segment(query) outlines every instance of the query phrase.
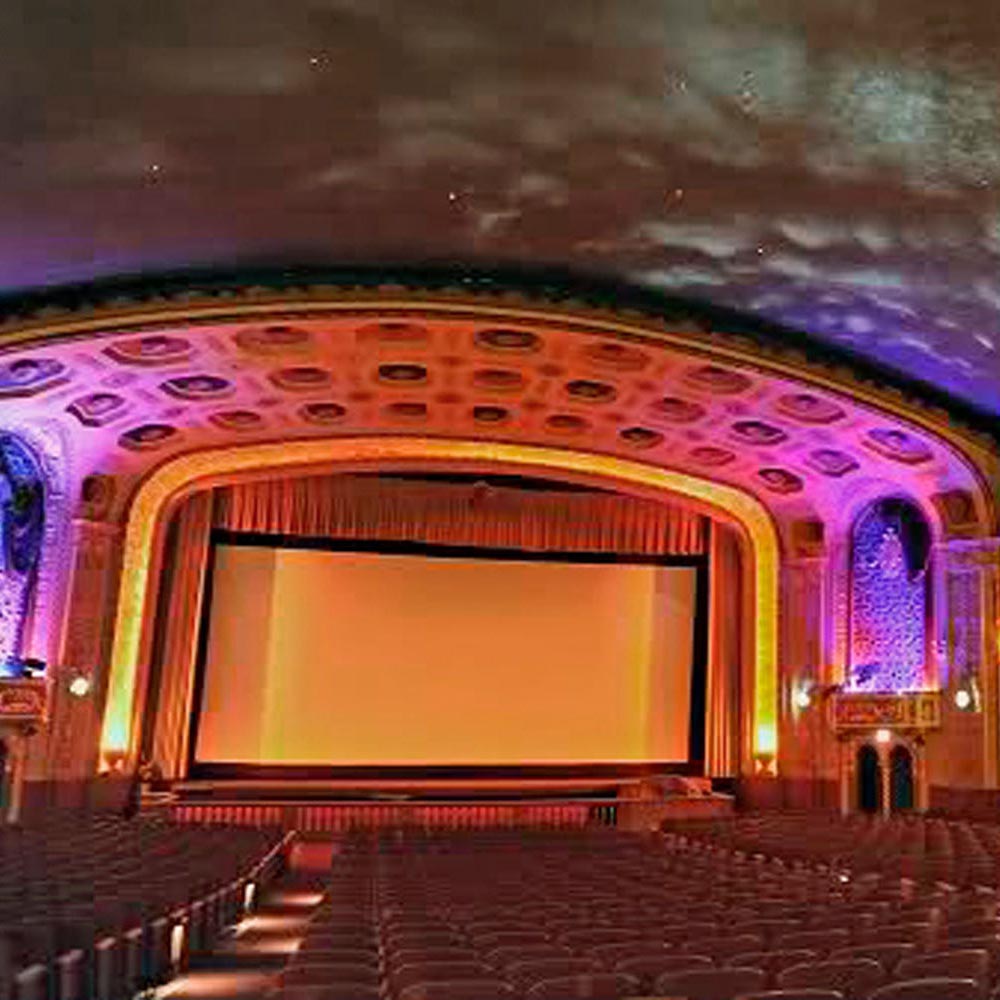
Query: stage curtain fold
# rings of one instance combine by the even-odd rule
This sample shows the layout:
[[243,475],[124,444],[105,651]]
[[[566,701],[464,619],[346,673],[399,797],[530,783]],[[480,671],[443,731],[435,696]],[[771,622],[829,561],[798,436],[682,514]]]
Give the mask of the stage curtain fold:
[[145,716],[154,722],[151,738],[146,741],[146,752],[161,768],[165,778],[181,778],[186,773],[188,733],[192,704],[199,622],[212,521],[213,495],[208,491],[191,496],[179,509],[169,531],[160,593],[157,638],[154,644],[151,685],[154,702]]
[[214,527],[228,531],[288,536],[403,541],[535,551],[610,552],[628,555],[703,555],[706,548],[706,517],[682,507],[618,494],[532,491],[481,484],[411,482],[340,475],[265,481],[221,487],[216,492]]
[[709,548],[710,605],[709,610],[709,653],[706,706],[706,775],[713,777],[735,776],[739,769],[739,749],[738,716],[740,704],[740,685],[743,642],[741,629],[743,601],[743,584],[740,540],[735,530],[716,522],[712,527]]

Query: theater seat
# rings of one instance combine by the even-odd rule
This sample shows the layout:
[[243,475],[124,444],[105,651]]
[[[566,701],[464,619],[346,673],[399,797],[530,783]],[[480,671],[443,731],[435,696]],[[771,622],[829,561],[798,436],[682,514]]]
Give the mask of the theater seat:
[[473,979],[452,981],[419,983],[406,988],[398,995],[398,1000],[513,1000],[515,993],[513,989],[508,983],[495,979]]
[[858,958],[805,963],[787,968],[776,977],[776,985],[779,990],[813,988],[834,990],[843,993],[847,1000],[862,1000],[872,991],[885,982],[886,974],[880,965],[872,959]]
[[933,978],[972,979],[986,987],[990,981],[990,956],[985,950],[979,949],[946,951],[909,957],[900,962],[896,970],[896,978],[907,980]]
[[635,977],[619,973],[595,973],[583,975],[554,978],[536,983],[525,994],[526,1000],[617,1000],[617,998],[635,996],[640,988],[639,980]]
[[708,956],[689,954],[668,953],[641,955],[621,960],[614,966],[614,971],[637,977],[643,991],[648,992],[653,989],[654,984],[662,975],[712,968],[712,961]]
[[739,995],[763,991],[766,984],[766,973],[760,969],[741,967],[718,969],[706,969],[676,973],[668,973],[657,978],[652,989],[657,996],[670,997],[682,997],[688,1000],[730,1000]]
[[875,990],[870,996],[869,1000],[983,1000],[987,993],[980,984],[971,979],[935,978],[916,979],[893,983]]
[[743,995],[734,1000],[845,1000],[844,995],[836,990],[813,989],[806,988],[798,990],[782,990],[778,989]]

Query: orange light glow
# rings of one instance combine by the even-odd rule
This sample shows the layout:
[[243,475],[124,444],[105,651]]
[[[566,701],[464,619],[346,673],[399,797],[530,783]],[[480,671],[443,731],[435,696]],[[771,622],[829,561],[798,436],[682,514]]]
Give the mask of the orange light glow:
[[165,463],[147,478],[136,493],[128,515],[108,693],[101,738],[102,756],[132,754],[137,683],[145,673],[151,630],[149,621],[151,570],[165,511],[173,498],[202,484],[240,475],[286,472],[307,467],[336,470],[390,464],[430,462],[515,468],[610,481],[623,489],[662,491],[689,498],[736,520],[745,528],[752,546],[754,593],[754,752],[776,752],[777,694],[776,671],[779,550],[775,528],[765,507],[747,492],[683,473],[610,456],[568,450],[482,441],[386,437],[358,437],[270,443],[192,453]]

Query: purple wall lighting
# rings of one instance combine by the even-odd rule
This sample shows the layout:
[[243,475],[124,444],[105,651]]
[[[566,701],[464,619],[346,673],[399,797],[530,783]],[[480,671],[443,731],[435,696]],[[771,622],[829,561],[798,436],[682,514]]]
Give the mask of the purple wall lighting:
[[13,435],[0,434],[0,672],[19,671],[18,660],[22,652],[25,627],[38,574],[44,526],[45,489],[40,467],[35,457],[25,444]]
[[851,666],[847,687],[852,690],[875,691],[901,691],[919,689],[923,686],[927,636],[927,562],[930,548],[927,524],[916,507],[906,501],[892,499],[875,502],[856,522],[852,540],[851,569]]

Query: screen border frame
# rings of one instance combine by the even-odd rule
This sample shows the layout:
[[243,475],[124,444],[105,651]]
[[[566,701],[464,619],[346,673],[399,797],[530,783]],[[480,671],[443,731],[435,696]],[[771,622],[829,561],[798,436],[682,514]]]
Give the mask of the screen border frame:
[[[637,778],[666,772],[690,776],[705,776],[705,763],[710,591],[709,566],[710,539],[706,539],[704,555],[658,555],[582,550],[530,550],[384,539],[347,539],[213,528],[210,533],[197,629],[195,670],[188,727],[186,774],[188,780],[297,781],[458,780]],[[657,566],[691,568],[696,570],[695,583],[687,761],[532,763],[493,765],[446,764],[442,765],[396,764],[295,765],[198,761],[196,756],[207,663],[210,624],[215,590],[215,565],[217,548],[222,545],[240,547],[504,561]]]

